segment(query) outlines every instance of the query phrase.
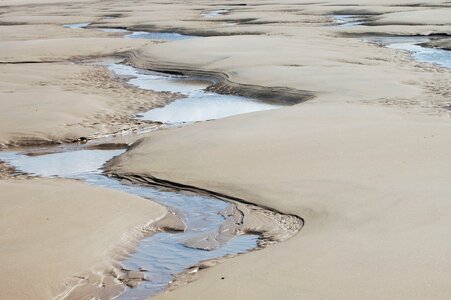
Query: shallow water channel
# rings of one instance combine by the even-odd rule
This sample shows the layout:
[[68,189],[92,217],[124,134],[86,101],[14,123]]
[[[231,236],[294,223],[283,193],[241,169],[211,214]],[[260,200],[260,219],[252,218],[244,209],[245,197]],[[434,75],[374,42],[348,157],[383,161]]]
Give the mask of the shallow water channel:
[[[82,145],[70,148],[62,146],[51,148],[30,150],[26,152],[0,152],[0,160],[6,161],[20,171],[43,177],[58,177],[80,179],[92,185],[118,190],[150,199],[163,205],[180,217],[188,228],[183,232],[158,232],[141,240],[135,252],[121,262],[125,270],[145,270],[146,280],[133,288],[129,288],[116,299],[144,299],[166,289],[176,275],[205,260],[223,257],[230,254],[243,253],[258,247],[259,235],[251,234],[238,235],[213,249],[197,249],[185,245],[185,241],[217,231],[225,221],[224,212],[232,204],[216,197],[172,190],[157,187],[125,184],[102,173],[102,166],[115,156],[122,154],[126,150],[88,150]],[[175,101],[164,107],[151,110],[136,116],[142,119],[162,122],[174,126],[183,123],[216,119],[238,114],[277,108],[281,106],[264,103],[243,97],[223,95],[204,91],[213,82],[207,78],[172,75],[141,70],[123,64],[109,64],[108,68],[119,76],[126,76],[129,83],[141,89],[182,93],[186,97]],[[71,28],[84,28],[90,24],[84,23],[67,25]],[[29,155],[43,150],[50,154],[36,155]]]
[[150,199],[167,207],[181,216],[187,227],[186,232],[162,232],[156,233],[141,240],[136,251],[120,263],[128,270],[147,270],[146,275],[147,280],[131,289],[127,289],[118,299],[144,299],[165,289],[171,281],[175,275],[204,260],[222,257],[229,254],[243,253],[257,247],[258,235],[245,235],[237,236],[221,247],[209,251],[190,248],[183,245],[185,241],[207,232],[217,231],[224,221],[221,212],[228,207],[230,203],[208,196],[184,193],[161,189],[156,187],[123,184],[119,181],[103,175],[100,169],[105,162],[117,155],[121,154],[125,150],[79,150],[36,156],[29,156],[24,154],[11,152],[0,152],[0,159],[9,163],[21,171],[44,177],[59,177],[81,179],[92,185],[109,188]]
[[437,65],[443,67],[447,68],[451,68],[451,51],[437,48],[422,46],[422,43],[428,42],[432,39],[428,37],[416,36],[398,36],[400,37],[393,36],[388,37],[365,37],[363,40],[366,42],[375,43],[384,46],[388,48],[401,50],[409,52],[414,60],[421,62],[429,63]]
[[[451,68],[451,51],[443,49],[429,47],[422,45],[438,37],[418,36],[367,36],[362,38],[364,42],[377,44],[388,48],[400,50],[408,52],[412,57],[415,60],[419,62],[429,63],[446,68]],[[335,22],[335,26],[342,27],[346,27],[365,26],[365,16],[357,15],[333,15],[332,18]]]

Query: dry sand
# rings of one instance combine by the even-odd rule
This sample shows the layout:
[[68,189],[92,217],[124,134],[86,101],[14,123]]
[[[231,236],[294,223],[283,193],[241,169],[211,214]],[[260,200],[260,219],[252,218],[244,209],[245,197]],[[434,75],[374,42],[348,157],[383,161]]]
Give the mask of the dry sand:
[[92,187],[76,181],[35,179],[31,180],[16,180],[11,179],[0,181],[0,203],[2,214],[0,225],[0,245],[0,262],[3,274],[0,286],[0,299],[51,299],[84,277],[90,277],[94,274],[104,278],[111,270],[116,260],[130,248],[150,225],[166,215],[165,208],[148,200],[114,191]]
[[[300,99],[307,93],[317,97],[312,101],[277,111],[251,114],[155,133],[120,158],[112,169],[116,173],[139,173],[209,189],[300,216],[306,221],[300,234],[283,243],[265,250],[244,255],[203,272],[199,280],[156,298],[168,299],[449,299],[450,292],[451,244],[447,238],[451,212],[449,203],[450,145],[448,112],[442,108],[449,104],[451,75],[449,71],[411,61],[407,54],[363,43],[345,36],[360,34],[451,34],[450,5],[445,1],[378,0],[282,1],[258,0],[246,2],[245,7],[236,1],[224,3],[196,0],[185,2],[137,1],[131,2],[87,1],[70,4],[53,0],[2,1],[0,20],[7,29],[0,44],[2,61],[11,62],[64,60],[133,49],[130,61],[141,66],[202,71],[219,74],[228,81],[223,90],[236,91],[238,87],[298,91]],[[99,26],[117,26],[141,29],[176,30],[187,33],[219,36],[160,44],[146,44],[127,40],[118,41],[102,32],[61,29],[62,23],[93,22]],[[87,118],[86,111],[75,105],[62,112],[68,115],[51,123],[35,121],[38,138],[54,139],[55,133],[75,136],[80,133],[60,132],[66,117],[76,124]],[[326,26],[333,13],[371,15],[372,26],[351,28]],[[36,136],[28,127],[13,136],[10,130],[1,138],[9,142]],[[215,18],[201,16],[202,12],[221,8],[229,9],[228,14]],[[88,110],[103,113],[105,101],[94,97]],[[60,89],[65,78],[54,81],[56,95],[68,95]],[[17,114],[25,110],[19,105],[15,111],[8,102],[4,107]],[[37,70],[23,64],[16,74],[29,69],[31,74]],[[71,97],[89,98],[77,89]],[[31,84],[19,89],[35,91],[37,85]],[[54,106],[38,104],[46,111],[53,112]],[[61,78],[49,71],[40,77]],[[9,124],[0,128],[15,128],[12,117]],[[43,279],[32,284],[47,286]],[[109,106],[116,113],[121,106]],[[67,63],[57,62],[56,69]]]

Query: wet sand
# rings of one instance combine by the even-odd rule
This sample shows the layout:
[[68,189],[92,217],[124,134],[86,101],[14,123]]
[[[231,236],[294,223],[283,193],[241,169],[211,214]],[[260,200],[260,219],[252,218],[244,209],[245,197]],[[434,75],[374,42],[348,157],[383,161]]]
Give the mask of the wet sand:
[[[449,4],[444,1],[413,2],[404,0],[345,1],[337,0],[321,3],[282,1],[253,1],[244,6],[197,1],[171,4],[158,2],[112,3],[105,8],[105,2],[87,1],[73,6],[49,1],[4,1],[0,21],[11,25],[2,26],[1,60],[12,64],[2,64],[0,68],[16,68],[13,72],[35,74],[31,65],[16,64],[27,61],[64,60],[129,50],[134,50],[123,55],[139,67],[202,72],[223,76],[225,84],[216,88],[232,93],[247,91],[256,94],[287,95],[309,101],[296,106],[275,111],[254,113],[152,134],[109,168],[117,174],[138,173],[219,192],[302,217],[306,223],[300,234],[282,244],[230,260],[201,272],[198,280],[162,295],[157,299],[255,299],[331,299],[448,299],[450,292],[450,244],[446,238],[451,211],[449,206],[450,146],[448,113],[450,72],[431,65],[412,61],[409,54],[364,43],[351,37],[372,34],[422,35],[451,33]],[[103,83],[80,94],[83,84],[69,90],[61,89],[63,80],[51,79],[56,87],[42,94],[48,100],[52,94],[59,99],[92,99],[84,105],[67,106],[66,116],[53,122],[37,121],[24,128],[13,118],[1,125],[3,144],[14,143],[21,140],[57,140],[102,132],[112,132],[102,124],[124,108],[104,101],[105,91],[98,97],[91,96]],[[112,34],[93,30],[63,29],[62,24],[96,21],[98,26],[149,30],[172,31],[210,37],[165,43],[113,38]],[[336,13],[370,15],[372,26],[332,27],[330,16]],[[64,125],[84,123],[90,113],[101,114],[110,111],[92,129]],[[18,76],[11,76],[13,85],[2,79],[2,99],[11,96],[9,92],[20,80]],[[2,101],[0,109],[20,116],[26,108]],[[77,66],[70,65],[71,72],[63,67],[67,62],[52,63],[58,76],[76,73]],[[14,90],[14,94],[39,90],[39,79]],[[227,15],[206,18],[201,12],[228,8]],[[46,105],[34,99],[47,114],[59,114],[54,104]],[[29,281],[42,289],[45,277],[35,276]],[[45,3],[39,12],[32,6],[15,4]],[[49,71],[37,78],[53,78]],[[447,42],[439,41],[435,45],[446,48]],[[115,99],[127,99],[130,89],[121,96]],[[112,14],[120,17],[109,19],[103,17]],[[6,260],[13,254],[5,253],[2,257]],[[117,86],[106,90],[117,91]]]

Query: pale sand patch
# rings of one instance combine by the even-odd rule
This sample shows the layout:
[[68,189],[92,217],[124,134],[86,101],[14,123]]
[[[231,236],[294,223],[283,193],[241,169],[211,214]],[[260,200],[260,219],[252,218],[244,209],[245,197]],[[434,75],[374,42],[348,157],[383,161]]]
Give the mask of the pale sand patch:
[[451,142],[449,121],[431,117],[405,116],[383,109],[358,105],[306,103],[294,107],[275,111],[256,113],[156,133],[133,149],[120,157],[114,172],[146,173],[160,178],[213,190],[303,217],[306,223],[299,234],[282,244],[229,261],[210,270],[198,281],[156,299],[164,299],[217,299],[298,299],[303,296],[312,299],[445,299],[449,296],[451,275],[449,271],[451,244],[445,237],[451,224],[451,209],[448,179],[451,175],[451,161],[448,152]]
[[50,299],[69,287],[64,285],[80,280],[74,276],[87,276],[91,273],[107,274],[118,256],[131,247],[149,226],[166,215],[166,209],[160,205],[145,199],[110,190],[92,187],[76,181],[49,179],[35,179],[31,180],[0,180],[0,204],[1,208],[0,233],[0,262],[3,274],[0,286],[0,299]]

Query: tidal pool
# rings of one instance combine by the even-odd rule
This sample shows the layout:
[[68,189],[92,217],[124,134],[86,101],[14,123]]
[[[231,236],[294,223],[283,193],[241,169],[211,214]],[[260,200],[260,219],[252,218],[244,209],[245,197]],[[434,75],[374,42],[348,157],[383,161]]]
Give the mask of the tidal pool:
[[180,123],[202,121],[221,118],[246,113],[276,109],[282,107],[281,105],[271,104],[258,101],[249,98],[231,95],[224,95],[204,90],[213,83],[205,78],[197,77],[165,74],[163,73],[143,71],[123,64],[112,64],[108,66],[115,74],[122,76],[131,76],[129,83],[142,89],[158,91],[165,91],[181,93],[186,97],[175,101],[163,107],[150,110],[141,114],[139,118],[146,120],[167,123]]

